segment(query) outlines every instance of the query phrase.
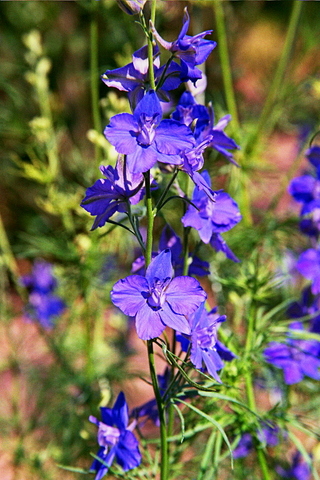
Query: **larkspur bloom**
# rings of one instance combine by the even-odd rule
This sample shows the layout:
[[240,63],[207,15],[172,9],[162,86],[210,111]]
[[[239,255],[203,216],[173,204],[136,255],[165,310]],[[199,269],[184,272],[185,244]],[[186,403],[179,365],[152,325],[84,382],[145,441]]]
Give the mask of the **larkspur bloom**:
[[194,36],[187,35],[190,19],[187,9],[185,7],[182,28],[176,41],[170,42],[163,40],[152,24],[152,31],[156,39],[161,46],[172,53],[173,56],[180,59],[182,70],[182,74],[181,79],[184,81],[190,80],[195,82],[202,77],[202,73],[196,66],[205,62],[211,52],[216,46],[216,42],[204,39],[205,36],[211,34],[213,30],[208,30],[200,33]]
[[279,466],[275,468],[277,472],[282,478],[294,480],[310,480],[311,476],[311,469],[309,465],[298,450],[293,454],[291,466],[287,470]]
[[[117,88],[118,90],[128,92],[128,97],[132,110],[136,109],[137,104],[141,101],[146,91],[150,89],[149,79],[148,46],[144,46],[132,54],[132,62],[122,67],[115,69],[106,71],[101,77],[102,80],[107,86]],[[168,92],[177,88],[181,83],[180,76],[181,68],[176,62],[172,62],[168,65],[160,66],[159,48],[155,46],[153,52],[153,63],[155,79],[155,83],[157,88],[157,94],[160,100],[166,102],[170,100]]]
[[297,320],[301,318],[306,316],[310,317],[310,331],[316,333],[320,333],[320,315],[319,300],[318,296],[314,296],[311,291],[311,286],[307,286],[302,292],[301,299],[298,301],[294,302],[288,307],[287,312],[288,317]]
[[[264,444],[268,446],[276,446],[279,442],[280,429],[276,426],[264,424],[262,428],[257,432],[256,436],[260,443]],[[233,458],[241,458],[245,457],[253,450],[254,446],[254,440],[252,435],[247,432],[242,435],[236,447],[233,451]]]
[[315,169],[314,174],[307,174],[294,178],[290,183],[288,189],[289,192],[297,202],[302,203],[300,227],[301,231],[307,235],[318,238],[320,231],[320,146],[314,146],[307,150],[305,154],[311,164]]
[[50,263],[43,261],[36,261],[31,274],[21,277],[21,282],[29,291],[29,302],[26,308],[27,317],[33,320],[37,320],[44,328],[48,329],[53,327],[55,318],[60,315],[65,310],[66,306],[62,299],[55,295],[53,293],[57,286],[57,281],[52,272],[52,266]]
[[171,250],[166,249],[153,259],[146,271],[145,276],[133,275],[120,280],[114,286],[111,292],[111,300],[125,314],[135,318],[137,333],[142,340],[147,340],[160,336],[166,325],[183,333],[190,333],[190,326],[185,316],[193,313],[206,298],[206,294],[196,279],[186,276],[180,276],[173,278],[173,270],[171,262]]
[[100,407],[102,422],[92,416],[88,417],[90,421],[98,426],[98,434],[97,439],[100,447],[97,456],[102,460],[95,459],[91,466],[90,471],[96,472],[95,480],[99,480],[105,475],[115,459],[125,472],[140,465],[141,461],[141,456],[138,442],[132,431],[136,423],[128,425],[129,421],[128,407],[123,392],[120,392],[113,408]]
[[[171,254],[172,265],[176,276],[182,275],[183,267],[183,247],[180,239],[171,228],[167,224],[162,231],[159,242],[159,253],[169,247]],[[200,258],[193,254],[189,254],[189,258],[190,264],[188,270],[188,275],[204,276],[209,274],[209,263],[200,259]],[[140,256],[133,262],[132,269],[132,273],[137,273],[142,274],[144,270],[145,264],[144,257]],[[153,258],[155,258],[158,253],[153,252]]]
[[225,116],[214,126],[214,112],[212,106],[207,107],[197,104],[194,98],[189,92],[185,92],[180,99],[176,109],[172,114],[173,118],[189,126],[193,125],[193,131],[195,139],[195,143],[192,148],[183,152],[183,164],[180,168],[188,174],[199,189],[204,191],[214,201],[214,192],[209,188],[208,184],[199,173],[204,164],[204,153],[207,148],[213,148],[225,156],[228,160],[237,165],[229,149],[239,149],[238,145],[229,137],[223,131],[231,119],[230,115]]
[[142,174],[133,174],[127,169],[126,162],[120,154],[115,169],[111,166],[101,166],[100,171],[107,178],[97,180],[92,187],[87,188],[85,199],[84,197],[80,205],[92,215],[96,217],[91,230],[101,227],[106,223],[115,212],[127,212],[127,201],[134,205],[138,203],[142,198],[144,193],[143,186],[144,178]]
[[299,322],[294,322],[289,326],[288,337],[286,343],[270,342],[268,346],[264,351],[265,360],[269,363],[283,370],[284,378],[285,383],[289,385],[300,382],[306,375],[316,380],[320,380],[320,342],[313,340],[304,340],[292,337],[290,330],[303,331],[303,325]]
[[173,165],[179,165],[182,163],[181,152],[192,147],[194,143],[193,135],[190,129],[184,125],[171,119],[162,120],[162,112],[159,100],[156,93],[151,90],[141,99],[134,111],[133,115],[126,113],[115,115],[105,129],[104,133],[106,137],[119,153],[126,155],[128,168],[133,173],[140,173],[148,171],[154,166],[157,161]]
[[311,287],[311,291],[314,295],[320,293],[320,250],[311,248],[301,253],[296,264],[296,268],[300,273],[302,275],[306,278],[312,282]]
[[218,341],[217,336],[218,324],[226,320],[226,315],[217,315],[217,307],[210,312],[207,312],[203,302],[193,314],[189,315],[190,327],[191,331],[189,336],[183,335],[178,335],[177,339],[181,342],[182,350],[187,351],[191,342],[190,359],[196,369],[203,370],[203,363],[209,373],[217,382],[222,382],[217,372],[223,368],[224,364],[222,359],[229,361],[236,357],[228,348]]
[[[189,205],[187,212],[182,218],[182,222],[185,227],[189,226],[195,228],[198,232],[201,239],[204,243],[210,243],[212,247],[222,251],[226,254],[228,258],[235,261],[239,261],[227,246],[224,246],[222,238],[220,234],[229,230],[235,226],[242,218],[236,203],[227,193],[222,191],[216,192],[215,202],[203,191],[196,187],[193,194],[192,201],[195,206]],[[204,181],[210,188],[210,177],[207,171],[204,171],[200,174]]]
[[134,15],[139,14],[142,10],[147,0],[116,0],[120,8],[126,13],[130,15]]

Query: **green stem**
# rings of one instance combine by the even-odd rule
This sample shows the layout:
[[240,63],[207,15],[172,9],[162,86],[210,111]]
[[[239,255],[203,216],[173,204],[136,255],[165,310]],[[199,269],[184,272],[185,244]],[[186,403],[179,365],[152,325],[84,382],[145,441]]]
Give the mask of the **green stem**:
[[147,236],[145,252],[145,263],[147,268],[151,262],[152,258],[153,238],[153,234],[154,216],[152,200],[151,192],[150,179],[150,170],[143,174],[145,178],[145,183],[146,197],[145,201],[147,213]]
[[1,214],[0,215],[0,253],[1,263],[6,266],[10,273],[13,281],[15,285],[16,289],[22,298],[26,298],[26,291],[23,286],[19,282],[19,272],[17,264],[15,258],[13,254],[9,240],[4,226]]
[[[99,4],[96,0],[92,0],[91,5],[92,11],[91,11],[90,34],[90,73],[91,95],[91,101],[92,113],[94,129],[100,133],[102,129],[99,108],[99,85],[98,80],[99,76],[98,73],[99,69],[98,54],[98,34],[97,11]],[[98,164],[102,157],[101,148],[97,145],[95,145],[95,157]]]
[[264,130],[267,124],[269,129],[272,128],[271,122],[273,118],[271,114],[274,106],[281,93],[281,88],[290,57],[291,52],[296,34],[303,3],[299,0],[294,0],[291,13],[289,24],[285,41],[281,56],[266,100],[256,128],[248,142],[246,150],[246,154],[251,153],[254,151],[256,144],[262,130]]
[[160,431],[161,453],[161,461],[160,480],[167,480],[168,478],[169,457],[168,452],[168,442],[166,421],[165,412],[158,383],[155,367],[153,344],[152,339],[147,341],[148,354],[149,366],[151,378],[156,400],[159,414],[160,424]]
[[233,125],[235,130],[239,132],[240,127],[236,102],[233,84],[228,46],[227,41],[227,37],[223,7],[223,3],[222,0],[213,0],[213,6],[216,22],[216,27],[218,43],[218,48],[222,73],[224,87],[226,98],[227,108],[232,116]]
[[[252,299],[249,311],[248,320],[248,326],[246,342],[245,347],[245,357],[247,364],[245,375],[245,380],[248,406],[251,410],[257,412],[254,390],[251,365],[251,354],[254,349],[254,343],[256,327],[256,309]],[[265,454],[263,450],[257,446],[256,451],[262,475],[263,480],[271,480],[271,475],[270,475]]]

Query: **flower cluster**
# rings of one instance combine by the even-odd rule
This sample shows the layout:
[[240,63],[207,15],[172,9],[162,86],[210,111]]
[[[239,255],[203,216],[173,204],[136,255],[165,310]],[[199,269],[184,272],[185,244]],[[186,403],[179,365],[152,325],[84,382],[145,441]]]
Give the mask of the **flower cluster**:
[[63,313],[66,306],[62,299],[55,295],[54,292],[57,286],[57,281],[52,272],[52,266],[50,263],[40,260],[35,262],[31,274],[21,277],[21,283],[29,290],[29,302],[26,308],[26,313],[29,319],[38,321],[45,329],[49,329],[53,327],[55,318]]
[[[266,361],[283,370],[285,384],[299,383],[306,376],[320,381],[320,342],[316,340],[299,338],[299,332],[303,338],[303,333],[313,332],[318,333],[320,329],[319,319],[320,267],[320,251],[316,248],[311,248],[301,253],[296,264],[296,268],[303,276],[311,281],[311,285],[304,290],[300,301],[292,304],[288,310],[288,316],[294,320],[289,326],[285,342],[271,342],[264,351],[264,356]],[[320,147],[314,146],[307,150],[306,156],[315,170],[314,175],[307,174],[294,178],[289,185],[289,192],[295,200],[302,203],[300,229],[316,242],[319,238],[320,226],[317,219],[320,212]],[[312,318],[308,329],[298,319],[308,315]]]
[[[228,114],[215,123],[213,107],[198,104],[190,92],[183,93],[177,106],[169,118],[165,118],[161,103],[171,101],[170,92],[187,82],[194,86],[204,76],[198,66],[204,62],[217,43],[204,37],[212,33],[210,29],[193,36],[187,34],[190,22],[189,13],[185,8],[182,28],[176,41],[168,42],[162,38],[151,21],[149,31],[142,12],[145,0],[118,0],[119,6],[130,15],[139,14],[139,19],[147,37],[148,44],[134,52],[130,63],[114,70],[107,69],[101,78],[106,85],[127,93],[131,112],[114,115],[104,130],[104,135],[118,153],[117,165],[99,167],[104,178],[98,180],[87,190],[81,206],[94,217],[92,230],[103,227],[107,222],[120,225],[135,235],[144,254],[133,263],[132,274],[116,282],[111,291],[111,301],[126,315],[134,318],[138,337],[151,343],[168,327],[174,330],[173,336],[179,339],[191,362],[187,364],[212,376],[218,382],[222,382],[218,373],[223,367],[223,360],[231,361],[236,356],[216,338],[218,326],[226,317],[216,314],[216,309],[208,313],[205,307],[207,295],[197,279],[191,275],[204,276],[209,274],[209,263],[197,257],[197,248],[189,252],[188,237],[191,228],[197,230],[201,242],[209,245],[235,262],[239,261],[224,241],[222,234],[235,226],[242,219],[237,204],[226,192],[213,190],[208,172],[203,170],[206,150],[213,149],[236,165],[232,152],[240,147],[223,131],[232,117]],[[101,408],[102,422],[91,416],[91,421],[98,426],[98,441],[100,449],[92,467],[98,480],[106,474],[114,458],[125,471],[137,466],[141,459],[137,442],[132,433],[133,423],[128,427],[128,411],[123,394],[120,394],[113,409]],[[157,251],[153,251],[153,233],[150,228],[153,218],[170,199],[170,188],[175,189],[186,207],[181,221],[184,238],[180,239],[168,224],[163,227]],[[164,402],[172,370],[163,376],[158,375],[157,402],[153,399],[131,413],[135,418],[149,417],[159,425],[159,401]],[[172,174],[172,179],[159,186],[158,200],[153,203],[151,184],[157,168],[164,177]],[[195,185],[192,199],[182,190],[178,181],[178,175],[191,178]],[[146,241],[140,227],[143,212],[147,212],[148,231]],[[161,64],[160,46],[171,54],[165,64]],[[144,198],[147,208],[138,210],[135,206]],[[118,213],[131,225],[116,222]],[[164,334],[169,352],[170,346]],[[174,347],[171,353],[176,357]],[[154,383],[156,375],[151,375]]]

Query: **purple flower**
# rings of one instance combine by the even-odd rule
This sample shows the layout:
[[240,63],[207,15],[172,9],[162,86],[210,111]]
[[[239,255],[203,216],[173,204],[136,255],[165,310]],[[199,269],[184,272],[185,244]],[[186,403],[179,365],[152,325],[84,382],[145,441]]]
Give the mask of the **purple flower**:
[[318,172],[320,165],[320,146],[318,145],[314,145],[307,150],[305,154],[306,157],[309,161],[317,170]]
[[197,369],[203,370],[203,363],[211,376],[215,378],[219,383],[221,381],[217,371],[222,369],[224,365],[222,359],[229,361],[236,357],[230,350],[217,340],[217,332],[218,324],[226,320],[225,315],[221,316],[217,315],[217,307],[210,312],[207,312],[203,302],[196,311],[187,318],[189,318],[191,330],[190,335],[178,335],[177,339],[181,344],[183,351],[188,351],[191,342],[190,360]]
[[314,340],[303,340],[290,337],[290,330],[303,330],[302,324],[298,322],[290,323],[289,334],[286,343],[271,342],[264,351],[264,356],[266,361],[283,370],[285,383],[289,385],[300,382],[306,375],[316,380],[320,380],[320,371],[318,370],[320,366],[320,343]]
[[175,111],[170,116],[175,120],[185,124],[186,126],[190,126],[196,119],[203,119],[209,121],[209,115],[206,107],[197,103],[191,93],[186,91],[182,94],[178,103]]
[[148,340],[159,336],[167,326],[185,333],[190,333],[190,327],[185,315],[192,314],[206,298],[206,294],[196,279],[186,276],[180,276],[173,278],[173,270],[171,262],[171,251],[167,248],[154,258],[147,269],[145,276],[133,275],[120,280],[114,286],[111,292],[111,301],[121,309],[124,314],[135,317],[138,336],[143,340]]
[[288,469],[284,469],[279,466],[276,469],[277,473],[281,475],[282,478],[292,479],[299,480],[310,480],[311,476],[311,470],[309,465],[301,455],[299,451],[298,451],[293,455],[291,467]]
[[113,408],[100,407],[101,413],[102,421],[97,420],[94,416],[89,416],[90,421],[98,426],[98,443],[100,447],[97,456],[101,459],[103,463],[95,459],[91,466],[90,470],[96,472],[95,480],[99,480],[107,473],[109,468],[113,462],[114,458],[124,471],[130,470],[140,465],[141,461],[141,455],[139,449],[137,440],[132,432],[135,423],[128,425],[129,418],[128,411],[128,407],[123,392],[120,392]]
[[[226,193],[222,191],[215,192],[215,202],[205,192],[196,187],[193,194],[192,201],[195,206],[190,205],[186,213],[182,218],[182,222],[185,227],[189,226],[195,228],[198,232],[201,239],[204,243],[210,243],[212,247],[222,251],[227,254],[227,257],[234,260],[238,260],[224,243],[223,239],[220,236],[220,234],[233,228],[241,219],[241,215],[235,201]],[[210,188],[210,177],[207,171],[202,171],[201,176],[204,183]]]
[[296,264],[297,270],[306,278],[312,282],[311,289],[312,293],[316,294],[320,293],[320,250],[312,249],[308,249],[301,254]]
[[236,144],[234,140],[227,136],[224,131],[231,119],[231,115],[226,115],[220,119],[216,125],[214,124],[215,120],[213,107],[209,103],[208,111],[209,119],[202,117],[197,123],[195,129],[195,137],[198,143],[201,142],[208,141],[208,146],[216,150],[227,158],[232,163],[238,166],[238,165],[229,149],[239,149],[240,147]]
[[91,229],[93,230],[104,225],[115,212],[125,212],[128,200],[132,204],[138,203],[141,199],[144,193],[143,188],[144,179],[142,173],[132,174],[126,167],[126,161],[119,155],[115,169],[111,166],[101,166],[100,171],[107,178],[96,181],[93,186],[88,188],[85,197],[81,203],[81,206],[96,218]]
[[[133,53],[132,62],[125,66],[112,70],[107,70],[101,77],[102,81],[110,87],[114,87],[122,91],[128,92],[128,97],[132,110],[136,109],[137,104],[141,101],[148,87],[149,77],[148,48],[145,46]],[[171,62],[170,65],[164,65],[160,67],[159,49],[156,45],[154,48],[154,67],[155,83],[157,87],[157,94],[161,101],[170,101],[167,92],[172,90],[178,88],[181,82],[180,78],[181,68],[176,62]]]
[[36,261],[31,274],[23,276],[21,279],[21,283],[29,290],[29,302],[26,307],[26,316],[32,320],[37,320],[46,329],[52,328],[54,324],[54,318],[62,314],[66,307],[65,303],[57,296],[53,294],[53,292],[57,286],[57,282],[52,272],[52,266],[50,263],[43,261]]
[[157,161],[175,165],[179,165],[182,163],[181,152],[192,147],[194,143],[193,136],[191,130],[187,127],[173,120],[161,120],[162,114],[160,103],[156,94],[154,91],[149,91],[138,104],[133,115],[125,113],[119,114],[112,117],[110,123],[105,129],[104,133],[106,137],[118,152],[127,156],[128,169],[133,173],[140,173],[145,172],[152,168]]
[[139,14],[143,8],[147,0],[116,0],[120,8],[126,13],[130,15],[132,15]]
[[183,81],[191,80],[194,82],[202,76],[201,71],[194,67],[205,62],[211,52],[216,47],[216,42],[203,39],[205,36],[212,33],[212,30],[208,30],[193,36],[186,35],[189,27],[190,19],[187,8],[184,9],[183,25],[177,39],[173,42],[167,42],[161,37],[152,24],[152,31],[156,39],[162,47],[171,52],[173,56],[180,59],[183,71],[182,78]]
[[[278,427],[274,426],[268,425],[264,423],[262,429],[257,432],[256,436],[260,443],[264,444],[268,446],[276,446],[279,442],[279,437],[280,431]],[[252,435],[249,433],[244,433],[241,437],[236,447],[233,451],[233,458],[242,458],[247,456],[252,450],[254,446],[254,441]]]

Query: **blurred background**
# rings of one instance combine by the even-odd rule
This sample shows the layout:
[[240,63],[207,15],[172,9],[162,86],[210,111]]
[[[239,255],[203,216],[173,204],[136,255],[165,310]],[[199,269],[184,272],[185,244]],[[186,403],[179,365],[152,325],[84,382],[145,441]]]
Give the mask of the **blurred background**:
[[[0,34],[1,56],[0,85],[0,217],[0,294],[1,298],[0,373],[1,387],[0,402],[0,480],[45,480],[82,478],[81,473],[62,471],[57,464],[88,468],[90,461],[89,451],[96,451],[95,430],[87,421],[89,414],[95,415],[102,398],[105,405],[110,396],[110,387],[120,390],[123,384],[143,371],[143,361],[126,321],[110,305],[108,292],[115,281],[128,274],[139,245],[122,231],[106,227],[90,233],[92,219],[79,205],[88,187],[100,177],[99,165],[114,164],[116,156],[101,133],[111,116],[130,109],[124,94],[103,84],[99,77],[106,71],[130,63],[132,52],[144,45],[143,33],[134,18],[124,14],[113,0],[96,1],[7,1],[0,4]],[[287,250],[298,252],[306,241],[300,235],[296,226],[299,208],[289,197],[286,191],[289,180],[307,167],[303,152],[319,128],[320,78],[320,2],[303,1],[294,25],[291,14],[296,1],[226,1],[222,2],[159,0],[157,16],[157,29],[166,40],[174,40],[180,31],[184,7],[188,6],[191,19],[189,35],[213,28],[212,39],[219,43],[204,67],[207,78],[205,101],[213,103],[217,119],[229,112],[234,116],[226,132],[242,147],[237,159],[242,169],[226,164],[225,160],[213,153],[207,158],[207,166],[213,178],[213,189],[224,188],[238,201],[245,220],[227,238],[237,257],[244,259],[258,246],[273,254],[267,257],[272,267],[281,263]],[[19,279],[30,272],[36,258],[52,263],[58,283],[57,292],[67,306],[53,330],[48,331],[25,317],[27,294]],[[216,24],[222,8],[235,92],[236,110],[230,112]],[[235,267],[204,249],[202,254],[221,275],[233,275]],[[137,394],[134,380],[126,386],[130,404],[144,402],[144,390]],[[227,312],[229,296],[215,285],[214,299],[219,298]],[[173,105],[182,93],[182,88],[173,95]],[[173,225],[178,222],[168,210],[167,215]],[[292,31],[291,43],[287,40],[290,27]]]

